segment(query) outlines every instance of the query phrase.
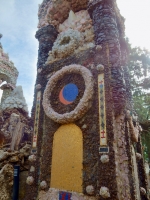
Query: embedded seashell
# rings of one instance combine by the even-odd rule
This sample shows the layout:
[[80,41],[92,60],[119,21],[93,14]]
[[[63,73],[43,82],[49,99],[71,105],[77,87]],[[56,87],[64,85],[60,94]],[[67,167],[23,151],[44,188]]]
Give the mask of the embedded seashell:
[[146,195],[146,189],[142,187],[140,187],[140,191],[142,195]]
[[39,73],[41,73],[42,69],[40,68],[36,71]]
[[102,70],[100,71],[104,70],[104,66],[102,64],[98,64],[100,65],[97,65],[97,70]]
[[31,163],[32,162],[36,161],[36,156],[34,155],[30,155],[28,159]]
[[28,185],[32,185],[34,181],[34,178],[32,176],[28,176],[26,182]]
[[130,110],[126,110],[126,117],[128,120],[131,119],[131,111]]
[[136,153],[136,157],[138,161],[139,160],[142,158],[142,155],[139,153]]
[[101,45],[97,45],[96,48],[96,50],[101,50],[102,48],[102,46]]
[[47,184],[46,181],[42,181],[40,184],[40,189],[44,190],[45,189],[47,188]]
[[110,196],[109,189],[106,187],[101,187],[100,190],[100,194],[99,192],[100,196],[102,196],[104,198],[109,198]]
[[92,195],[94,194],[94,187],[92,185],[88,185],[86,188],[86,190],[87,194]]
[[41,87],[41,84],[38,84],[34,87],[38,90],[41,89],[42,85]]
[[35,171],[35,167],[33,166],[30,167],[30,172],[34,172]]
[[109,161],[109,156],[107,155],[102,155],[100,159],[102,163],[108,163]]

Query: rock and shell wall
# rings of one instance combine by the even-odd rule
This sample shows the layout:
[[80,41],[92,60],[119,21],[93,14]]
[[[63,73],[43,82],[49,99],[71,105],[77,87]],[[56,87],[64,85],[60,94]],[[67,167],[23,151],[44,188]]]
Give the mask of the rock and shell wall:
[[132,111],[132,103],[129,78],[126,63],[127,56],[124,37],[124,20],[120,15],[115,1],[105,0],[81,1],[61,1],[63,0],[49,1],[45,0],[41,5],[39,11],[39,29],[36,34],[36,38],[39,40],[39,52],[37,74],[32,115],[34,122],[34,129],[32,145],[32,154],[30,157],[30,168],[27,180],[27,190],[25,200],[38,198],[39,200],[70,199],[92,200],[96,199],[127,200],[143,200],[148,199],[148,191],[142,155],[140,137],[140,128],[137,122],[134,124],[129,112]]
[[19,183],[20,187],[19,192],[19,198],[20,200],[24,198],[25,193],[25,189],[26,179],[28,175],[29,165],[28,157],[29,157],[31,149],[31,140],[33,129],[32,121],[24,110],[20,109],[13,108],[4,110],[0,112],[0,188],[1,186],[0,195],[0,200],[4,200],[3,199],[7,200],[12,199],[13,188],[14,170],[13,166],[19,165],[20,167],[20,179]]
[[18,78],[18,72],[13,63],[9,59],[8,55],[3,51],[1,43],[0,44],[0,83],[3,93],[0,105],[0,189],[1,187],[0,194],[0,200],[8,200],[12,199],[13,191],[14,167],[14,166],[19,165],[20,167],[20,178],[19,183],[20,187],[19,192],[19,200],[23,199],[25,194],[25,189],[26,179],[28,174],[29,164],[28,158],[30,154],[31,148],[31,141],[33,129],[33,124],[31,119],[28,115],[28,110],[21,86],[16,86],[17,76]]

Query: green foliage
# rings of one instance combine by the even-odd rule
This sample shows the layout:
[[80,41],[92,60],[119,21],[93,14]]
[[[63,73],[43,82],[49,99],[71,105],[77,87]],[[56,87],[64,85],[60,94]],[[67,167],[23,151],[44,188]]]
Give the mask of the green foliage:
[[142,140],[144,157],[146,161],[150,162],[150,53],[148,50],[137,47],[132,48],[132,47],[129,43],[128,38],[127,41],[129,53],[129,57],[128,64],[130,73],[131,81],[131,86],[133,97],[134,104],[134,108],[138,115],[139,121],[143,129],[142,136]]
[[129,53],[129,57],[128,64],[130,72],[131,82],[131,88],[132,90],[134,103],[135,109],[139,117],[140,122],[147,121],[145,120],[150,120],[150,53],[149,51],[145,49],[141,49],[140,47],[134,47],[133,49],[129,43],[128,38],[127,40],[128,47]]

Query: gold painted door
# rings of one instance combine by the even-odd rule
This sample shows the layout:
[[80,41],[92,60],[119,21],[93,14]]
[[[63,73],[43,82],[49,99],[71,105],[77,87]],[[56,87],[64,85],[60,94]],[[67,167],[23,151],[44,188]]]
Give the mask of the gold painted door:
[[78,192],[82,192],[82,172],[83,152],[83,141],[82,132],[79,127],[74,124],[65,124],[67,125],[63,125],[55,132],[53,142],[52,164],[51,173],[51,180],[50,187],[52,188],[56,188],[62,190],[73,191]]

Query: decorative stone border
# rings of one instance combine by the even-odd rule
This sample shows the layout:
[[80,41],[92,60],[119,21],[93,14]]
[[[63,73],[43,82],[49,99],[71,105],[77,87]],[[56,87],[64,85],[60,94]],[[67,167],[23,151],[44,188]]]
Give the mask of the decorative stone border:
[[59,199],[59,193],[62,192],[65,194],[66,192],[66,194],[70,194],[72,200],[96,200],[97,198],[93,196],[89,195],[91,196],[84,195],[83,193],[71,192],[69,192],[64,190],[62,191],[61,189],[61,191],[58,189],[53,188],[49,188],[49,190],[47,191],[41,190],[39,193],[38,200],[49,199]]
[[[47,84],[46,88],[44,92],[43,99],[43,107],[45,112],[47,116],[53,120],[58,123],[64,124],[67,123],[72,122],[80,118],[86,113],[90,106],[91,105],[90,102],[92,98],[93,94],[93,88],[94,84],[93,77],[90,71],[86,68],[80,65],[72,64],[73,65],[66,66],[64,67],[60,70],[55,73],[50,79]],[[60,114],[54,111],[50,103],[50,102],[49,98],[58,80],[59,81],[64,75],[68,74],[72,74],[70,73],[76,73],[82,75],[83,78],[85,82],[85,90],[82,98],[74,110],[69,113]]]

